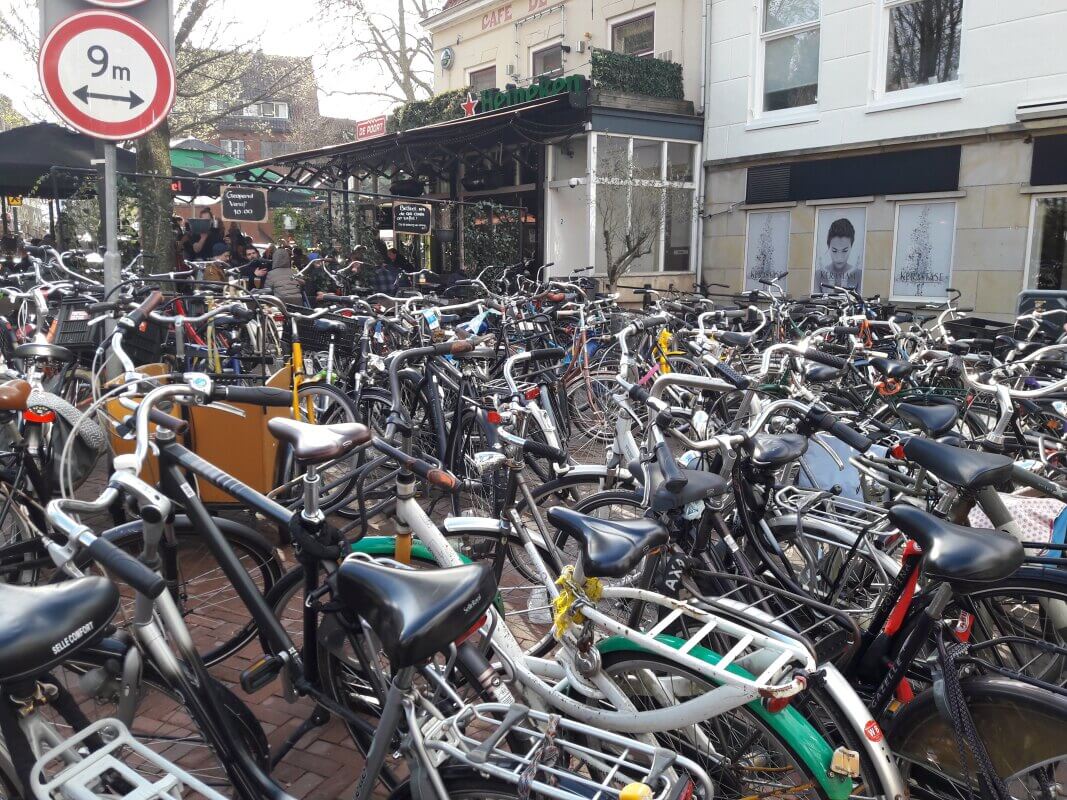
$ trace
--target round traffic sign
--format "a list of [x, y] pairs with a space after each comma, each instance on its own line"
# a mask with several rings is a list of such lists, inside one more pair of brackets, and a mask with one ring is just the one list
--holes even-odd
[[86, 0], [92, 5], [109, 8], [129, 8], [146, 2], [146, 0]]
[[147, 28], [126, 15], [104, 10], [90, 10], [71, 16], [55, 26], [42, 44], [39, 62], [39, 76], [46, 96], [57, 113], [74, 128], [95, 137], [114, 140], [135, 138], [153, 129], [163, 121], [173, 104], [175, 93], [174, 69], [167, 49]]

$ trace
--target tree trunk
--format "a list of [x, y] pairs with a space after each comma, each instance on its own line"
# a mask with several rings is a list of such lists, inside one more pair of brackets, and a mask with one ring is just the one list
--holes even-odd
[[173, 194], [171, 188], [172, 169], [169, 146], [170, 136], [169, 123], [165, 120], [160, 126], [137, 141], [137, 170], [140, 175], [137, 180], [140, 216], [140, 239], [144, 262], [144, 272], [149, 275], [175, 270], [175, 238], [171, 223], [173, 211]]

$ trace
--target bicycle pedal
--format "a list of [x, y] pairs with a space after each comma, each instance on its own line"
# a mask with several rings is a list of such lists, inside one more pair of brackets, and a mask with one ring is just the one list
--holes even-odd
[[240, 676], [240, 683], [245, 693], [252, 694], [273, 682], [279, 675], [283, 667], [283, 661], [273, 656], [265, 656], [243, 671]]
[[860, 777], [860, 757], [857, 751], [848, 749], [841, 745], [833, 752], [830, 768], [831, 773], [845, 777], [856, 778]]

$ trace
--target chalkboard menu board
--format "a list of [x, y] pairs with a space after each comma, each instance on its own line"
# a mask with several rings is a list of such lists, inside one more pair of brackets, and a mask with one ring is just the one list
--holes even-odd
[[265, 222], [268, 214], [267, 194], [265, 190], [252, 188], [230, 186], [223, 189], [221, 199], [223, 220], [237, 222]]
[[393, 228], [396, 233], [403, 233], [424, 235], [430, 233], [432, 228], [432, 213], [430, 205], [411, 203], [395, 203], [393, 207]]

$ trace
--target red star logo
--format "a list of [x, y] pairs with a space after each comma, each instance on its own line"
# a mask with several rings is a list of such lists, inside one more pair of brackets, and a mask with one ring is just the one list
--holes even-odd
[[460, 104], [463, 109], [465, 117], [472, 117], [475, 113], [475, 108], [479, 105], [479, 100], [473, 98], [469, 92], [467, 96], [467, 101]]

